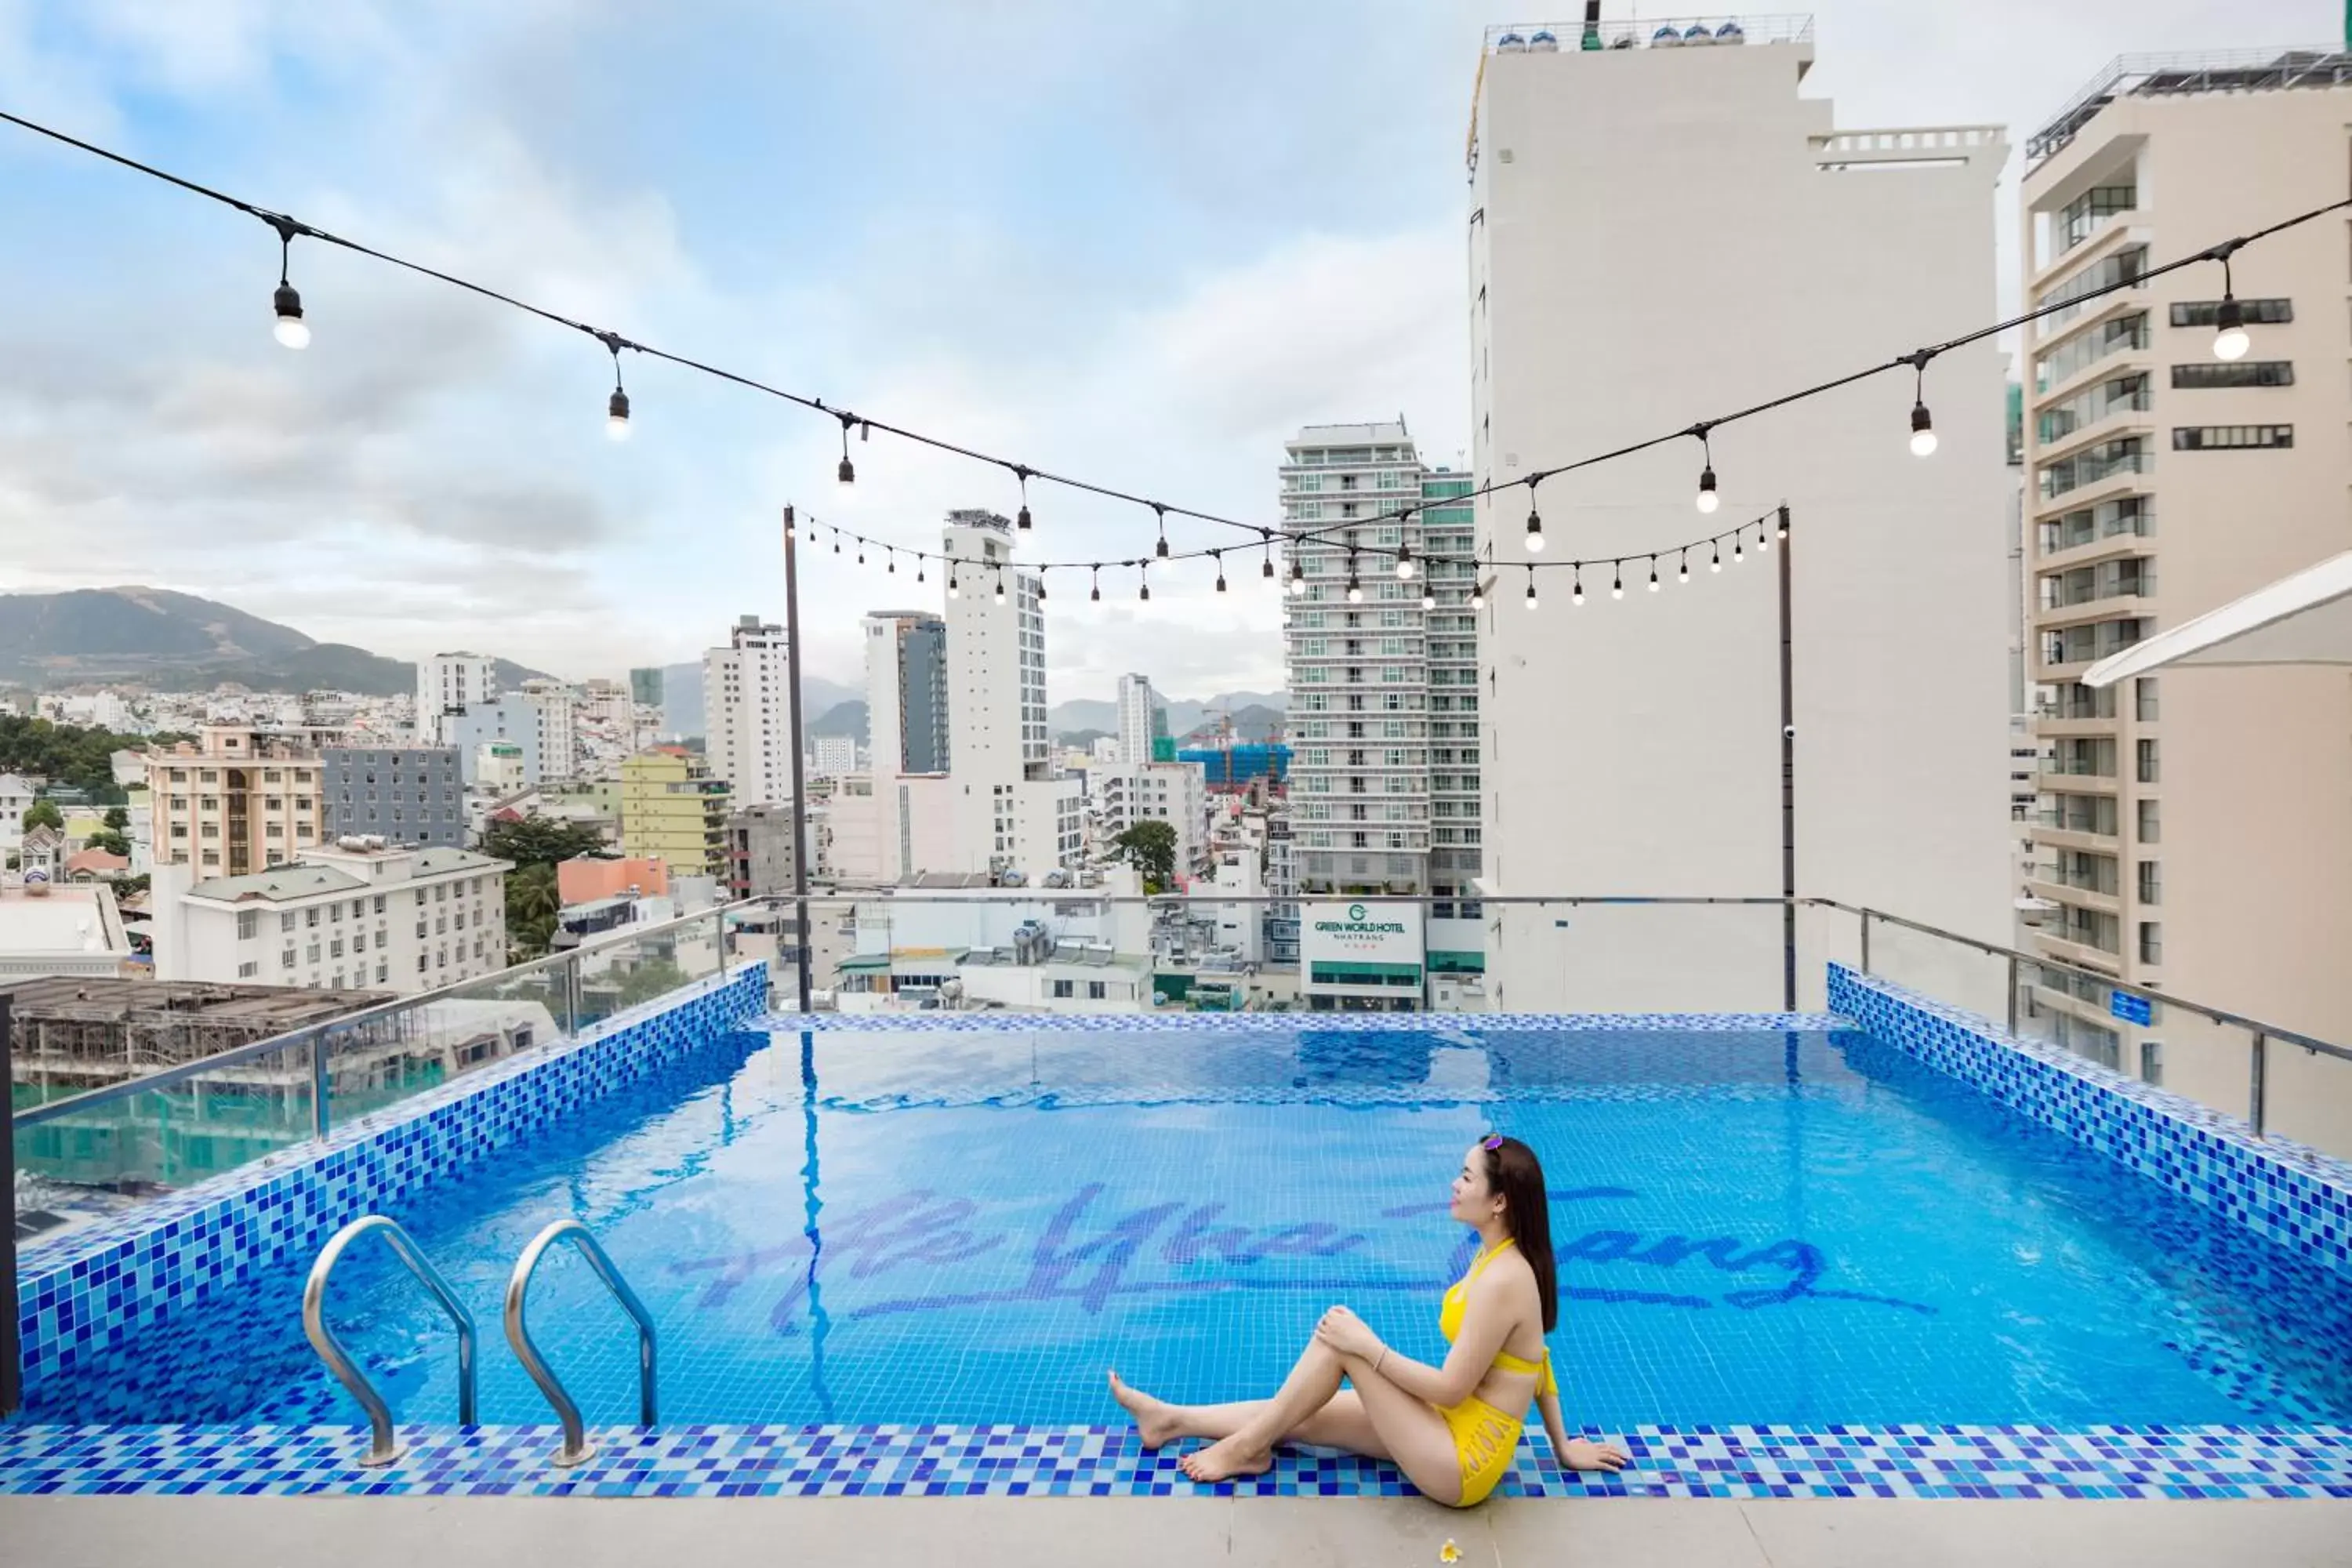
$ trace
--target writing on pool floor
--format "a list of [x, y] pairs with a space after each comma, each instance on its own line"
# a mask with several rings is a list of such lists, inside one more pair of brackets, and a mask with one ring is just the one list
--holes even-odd
[[[671, 1262], [674, 1275], [709, 1277], [696, 1304], [708, 1310], [727, 1307], [744, 1290], [780, 1288], [768, 1315], [775, 1332], [796, 1334], [811, 1289], [835, 1278], [865, 1281], [900, 1272], [923, 1276], [923, 1292], [862, 1301], [840, 1315], [852, 1320], [961, 1310], [998, 1303], [1066, 1303], [1092, 1315], [1119, 1299], [1232, 1291], [1436, 1294], [1467, 1266], [1474, 1242], [1466, 1237], [1443, 1276], [1352, 1270], [1337, 1262], [1370, 1247], [1371, 1234], [1319, 1220], [1258, 1227], [1229, 1223], [1224, 1204], [1161, 1203], [1117, 1213], [1102, 1205], [1101, 1184], [1078, 1187], [1032, 1238], [985, 1224], [980, 1201], [913, 1189], [769, 1246]], [[1857, 1302], [1927, 1315], [1937, 1310], [1927, 1303], [1824, 1286], [1833, 1266], [1823, 1249], [1804, 1238], [1694, 1237], [1601, 1226], [1576, 1233], [1559, 1223], [1559, 1207], [1637, 1200], [1634, 1188], [1606, 1186], [1552, 1191], [1566, 1300], [1672, 1309], [1758, 1310], [1813, 1300]], [[1007, 1285], [993, 1268], [986, 1289], [939, 1289], [941, 1271], [984, 1258], [1018, 1257], [1025, 1242], [1027, 1268]], [[1412, 1205], [1379, 1211], [1381, 1221], [1412, 1222], [1444, 1211], [1444, 1205]], [[1577, 1282], [1599, 1269], [1604, 1283]]]

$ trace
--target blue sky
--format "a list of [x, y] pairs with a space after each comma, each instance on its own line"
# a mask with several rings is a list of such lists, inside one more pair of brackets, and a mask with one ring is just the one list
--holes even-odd
[[[1453, 461], [1468, 426], [1462, 299], [1463, 139], [1481, 27], [1504, 15], [1454, 0], [1203, 2], [605, 5], [595, 0], [0, 0], [0, 105], [312, 221], [663, 346], [1027, 461], [1242, 517], [1270, 518], [1281, 439], [1302, 423], [1405, 415], [1431, 461]], [[293, 266], [317, 338], [300, 355], [269, 341], [276, 238], [255, 221], [0, 126], [0, 591], [142, 583], [186, 590], [400, 658], [466, 645], [583, 678], [693, 657], [741, 612], [782, 616], [779, 506], [929, 545], [948, 506], [1015, 506], [1008, 477], [876, 438], [846, 500], [831, 480], [838, 431], [803, 412], [632, 359], [636, 438], [615, 447], [600, 432], [610, 367], [597, 344], [360, 258], [298, 243]], [[2116, 52], [2325, 42], [2341, 25], [2334, 0], [1843, 0], [1816, 7], [1820, 62], [1806, 85], [1850, 126], [2001, 121], [2021, 141]], [[1049, 601], [1052, 696], [1107, 696], [1117, 671], [1140, 668], [1178, 696], [1280, 684], [1278, 602], [1249, 576], [1220, 601], [1202, 571], [1087, 605], [1076, 584]], [[856, 679], [856, 614], [939, 593], [818, 555], [803, 580], [811, 670]], [[1044, 491], [1034, 496], [1047, 558], [1135, 552], [1150, 523], [1132, 509]]]

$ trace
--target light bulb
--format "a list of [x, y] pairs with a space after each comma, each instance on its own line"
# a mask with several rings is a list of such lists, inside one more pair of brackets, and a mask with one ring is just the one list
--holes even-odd
[[1911, 435], [1908, 446], [1913, 455], [1923, 458], [1932, 454], [1937, 449], [1938, 438], [1932, 426], [1932, 416], [1923, 402], [1917, 402], [1911, 414]]
[[282, 283], [274, 291], [275, 323], [272, 333], [278, 342], [289, 349], [299, 350], [307, 347], [311, 340], [311, 331], [304, 321], [299, 292], [289, 285]]
[[1682, 563], [1678, 570], [1677, 580], [1679, 584], [1687, 584], [1689, 580], [1689, 572], [1686, 558]]
[[2249, 353], [2251, 339], [2245, 329], [2242, 306], [2232, 297], [2225, 297], [2217, 309], [2216, 321], [2217, 331], [2213, 345], [2213, 353], [2218, 360], [2236, 361]]
[[1485, 606], [1485, 597], [1481, 587], [1474, 586], [1469, 601], [1469, 606], [1474, 612], [1482, 610]]
[[1572, 607], [1580, 607], [1584, 602], [1584, 596], [1581, 588], [1580, 573], [1572, 587], [1570, 601]]
[[960, 582], [951, 575], [947, 585], [947, 594], [949, 598], [952, 600], [961, 598]]
[[1704, 514], [1713, 514], [1720, 505], [1716, 476], [1711, 465], [1703, 468], [1696, 499], [1696, 510]]
[[1530, 553], [1540, 553], [1546, 546], [1539, 516], [1532, 508], [1528, 520], [1525, 540], [1525, 547]]
[[1360, 604], [1363, 599], [1363, 592], [1360, 583], [1350, 579], [1346, 591], [1347, 602], [1350, 604]]
[[1425, 586], [1422, 598], [1422, 606], [1424, 611], [1431, 611], [1436, 607], [1437, 602], [1434, 594]]
[[1033, 530], [1033, 521], [1031, 511], [1024, 500], [1017, 513], [1016, 525], [1018, 529], [1024, 531]]
[[1397, 577], [1402, 581], [1409, 581], [1412, 578], [1414, 571], [1413, 563], [1409, 556], [1401, 555], [1396, 563], [1395, 571]]
[[1648, 584], [1648, 591], [1654, 594], [1660, 591], [1661, 584], [1654, 563], [1650, 574]]
[[845, 454], [838, 463], [836, 475], [838, 484], [844, 487], [851, 487], [855, 485], [856, 472], [852, 460]]
[[1537, 588], [1531, 576], [1524, 598], [1525, 608], [1530, 611], [1536, 610], [1538, 606]]
[[631, 434], [630, 404], [625, 392], [616, 388], [608, 399], [608, 417], [605, 430], [609, 439], [617, 442], [626, 441]]

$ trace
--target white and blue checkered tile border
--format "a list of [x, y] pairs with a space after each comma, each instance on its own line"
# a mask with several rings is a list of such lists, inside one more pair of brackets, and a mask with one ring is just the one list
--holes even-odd
[[[384, 1469], [359, 1468], [365, 1435], [355, 1428], [24, 1427], [0, 1445], [0, 1494], [289, 1495], [866, 1496], [1087, 1495], [1397, 1496], [1412, 1490], [1391, 1466], [1351, 1457], [1284, 1449], [1268, 1475], [1199, 1489], [1178, 1470], [1176, 1448], [1146, 1455], [1129, 1430], [1096, 1427], [688, 1426], [654, 1430], [592, 1429], [597, 1451], [581, 1467], [562, 1470], [547, 1462], [558, 1435], [552, 1427], [404, 1427], [406, 1452]], [[2352, 1429], [2099, 1428], [2064, 1433], [2034, 1426], [1761, 1427], [1704, 1426], [1587, 1434], [1624, 1446], [1633, 1462], [1622, 1475], [1559, 1472], [1536, 1436], [1523, 1445], [1497, 1495], [1572, 1497], [2019, 1499], [2352, 1498]]]
[[2244, 1121], [2129, 1078], [2056, 1047], [2010, 1036], [1982, 1018], [1833, 963], [1828, 983], [1831, 1005], [1871, 1034], [2095, 1151], [2328, 1269], [2352, 1275], [2352, 1166], [2297, 1143], [2274, 1138], [2256, 1139]]
[[19, 1259], [19, 1316], [26, 1384], [30, 1387], [268, 1266], [315, 1251], [335, 1229], [498, 1149], [694, 1047], [718, 1037], [766, 1005], [766, 969], [752, 965], [608, 1019], [572, 1040], [467, 1074], [335, 1131], [325, 1142], [306, 1143], [25, 1251]]
[[1357, 1034], [1398, 1032], [1474, 1038], [1486, 1033], [1581, 1031], [1699, 1033], [1821, 1032], [1844, 1026], [1844, 1020], [1831, 1014], [1777, 1013], [1603, 1014], [1470, 1013], [1354, 1014], [1305, 1012], [1104, 1014], [1098, 1015], [912, 1012], [779, 1012], [770, 1014], [746, 1026], [772, 1031], [1064, 1033], [1332, 1033]]

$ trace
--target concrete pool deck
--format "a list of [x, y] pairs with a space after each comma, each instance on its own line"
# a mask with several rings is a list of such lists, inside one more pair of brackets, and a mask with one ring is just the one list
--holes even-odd
[[1434, 1564], [1450, 1539], [1466, 1568], [1658, 1564], [1686, 1568], [1937, 1568], [1946, 1564], [2085, 1564], [2326, 1568], [2352, 1563], [2352, 1501], [1497, 1500], [1462, 1515], [1412, 1500], [1197, 1499], [728, 1500], [68, 1498], [0, 1498], [0, 1559], [47, 1568], [105, 1568], [166, 1558], [177, 1568], [400, 1568], [526, 1563], [694, 1565], [836, 1563], [1043, 1568], [1114, 1563], [1131, 1568], [1202, 1564]]

